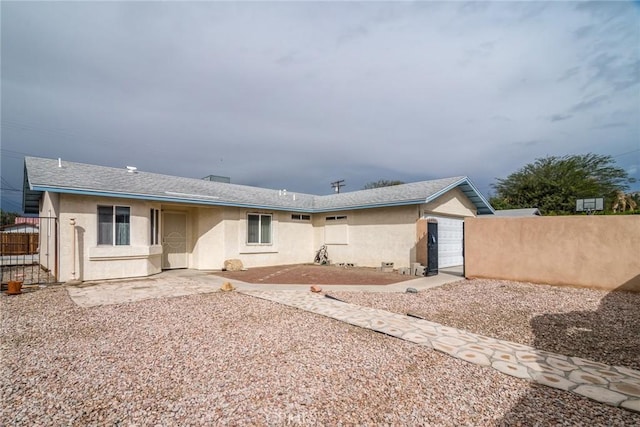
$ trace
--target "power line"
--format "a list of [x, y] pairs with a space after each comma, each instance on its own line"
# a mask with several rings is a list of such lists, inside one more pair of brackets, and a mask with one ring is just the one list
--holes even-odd
[[619, 157], [625, 155], [631, 154], [636, 152], [640, 152], [640, 149], [636, 149], [634, 150], [633, 150], [623, 153], [612, 156], [613, 157]]
[[36, 125], [3, 119], [1, 123], [2, 128], [15, 131], [28, 132], [38, 132], [46, 135], [61, 136], [78, 136], [74, 133], [62, 128], [48, 127], [46, 126]]
[[21, 191], [12, 185], [8, 180], [3, 177], [1, 177], [1, 181], [4, 186], [7, 187], [2, 189], [7, 189]]
[[10, 153], [10, 154], [3, 153], [2, 156], [4, 158], [9, 158], [21, 160], [24, 159], [25, 156], [23, 155], [14, 154]]
[[8, 205], [12, 210], [15, 209], [19, 210], [20, 212], [22, 209], [22, 205], [17, 202], [12, 201], [7, 199], [2, 199], [1, 204], [4, 205]]
[[7, 152], [17, 154], [26, 155], [31, 156], [32, 154], [22, 152], [8, 149], [2, 148], [0, 151], [5, 152]]

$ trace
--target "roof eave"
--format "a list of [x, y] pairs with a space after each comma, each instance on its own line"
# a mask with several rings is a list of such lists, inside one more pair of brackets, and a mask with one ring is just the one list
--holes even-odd
[[41, 197], [42, 192], [38, 191], [34, 191], [32, 186], [29, 181], [27, 169], [25, 160], [23, 176], [22, 211], [26, 214], [39, 214], [40, 206], [39, 202]]
[[371, 208], [379, 208], [401, 206], [413, 205], [417, 205], [425, 203], [425, 201], [422, 197], [421, 199], [417, 199], [405, 200], [393, 202], [377, 203], [370, 204], [356, 205], [337, 207], [324, 208], [318, 209], [314, 209], [312, 213], [321, 213], [341, 211], [356, 210], [366, 209]]
[[490, 204], [467, 177], [462, 177], [462, 178], [445, 187], [437, 192], [426, 198], [426, 204], [434, 200], [455, 188], [466, 185], [471, 189], [474, 194], [480, 201], [480, 204], [474, 200], [465, 193], [471, 202], [476, 206], [478, 215], [483, 214], [494, 214], [495, 212], [493, 208]]
[[238, 202], [220, 201], [206, 200], [194, 198], [187, 198], [142, 194], [117, 192], [94, 190], [85, 190], [79, 189], [48, 186], [34, 186], [34, 190], [41, 192], [46, 192], [72, 194], [92, 196], [118, 198], [122, 198], [184, 204], [195, 204], [212, 206], [237, 207], [255, 209], [268, 209], [280, 211], [302, 212], [307, 213], [311, 211], [303, 207], [295, 207], [268, 205], [261, 205]]

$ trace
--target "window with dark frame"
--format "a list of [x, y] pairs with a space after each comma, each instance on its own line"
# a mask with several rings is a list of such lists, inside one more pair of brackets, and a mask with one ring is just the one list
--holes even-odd
[[272, 221], [272, 214], [248, 214], [247, 219], [247, 244], [272, 244], [272, 231], [271, 227]]
[[156, 245], [160, 244], [160, 237], [159, 233], [160, 225], [159, 219], [160, 211], [159, 209], [150, 209], [150, 245]]
[[302, 214], [292, 214], [291, 217], [292, 220], [309, 221], [311, 220], [311, 216], [310, 215]]
[[130, 245], [130, 207], [122, 206], [98, 206], [98, 232], [97, 241], [98, 245]]

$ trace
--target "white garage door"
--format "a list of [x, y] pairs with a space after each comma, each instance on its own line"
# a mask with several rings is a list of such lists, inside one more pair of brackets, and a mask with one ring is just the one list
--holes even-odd
[[463, 226], [464, 220], [444, 217], [429, 216], [429, 218], [436, 218], [438, 225], [438, 268], [443, 268], [463, 265]]

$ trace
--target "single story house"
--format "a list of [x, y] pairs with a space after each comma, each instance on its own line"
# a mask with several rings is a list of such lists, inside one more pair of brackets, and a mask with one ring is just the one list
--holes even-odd
[[426, 263], [425, 229], [428, 217], [438, 221], [440, 267], [463, 265], [463, 220], [467, 217], [493, 213], [493, 208], [466, 176], [461, 176], [366, 190], [319, 196], [199, 179], [170, 176], [140, 171], [132, 167], [115, 168], [27, 156], [25, 160], [24, 185], [24, 212], [58, 220], [55, 228], [56, 240], [47, 251], [57, 256], [47, 258], [58, 264], [45, 267], [57, 272], [58, 280], [91, 280], [147, 276], [166, 269], [185, 268], [204, 270], [220, 270], [227, 259], [240, 259], [247, 268], [312, 262], [320, 247], [326, 244], [331, 262], [377, 267], [383, 262], [392, 262], [396, 268], [409, 266], [414, 262]]

